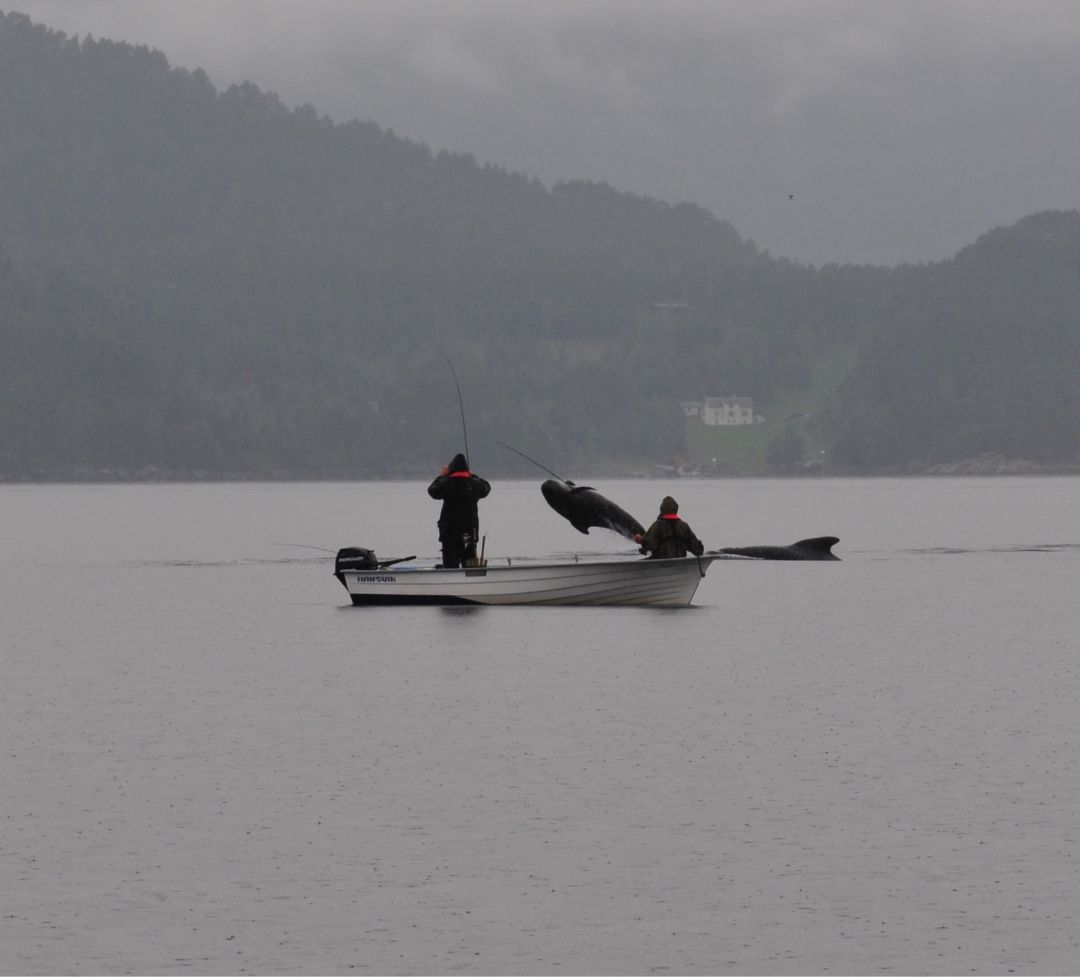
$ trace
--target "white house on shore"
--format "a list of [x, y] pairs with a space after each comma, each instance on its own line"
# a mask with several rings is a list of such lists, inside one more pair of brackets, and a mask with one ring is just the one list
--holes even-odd
[[702, 401], [682, 402], [681, 406], [685, 416], [699, 418], [708, 426], [724, 426], [752, 424], [761, 419], [754, 414], [753, 401], [751, 397], [707, 397]]

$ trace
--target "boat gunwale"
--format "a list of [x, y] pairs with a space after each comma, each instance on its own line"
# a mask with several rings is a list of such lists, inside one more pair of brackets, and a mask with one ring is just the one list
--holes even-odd
[[[441, 604], [487, 605], [688, 607], [714, 556], [707, 554], [700, 557], [693, 556], [661, 559], [610, 559], [487, 565], [483, 567], [383, 567], [376, 569], [348, 569], [335, 573], [357, 606]], [[518, 583], [522, 589], [499, 591]], [[560, 585], [559, 573], [566, 574]], [[355, 575], [350, 583], [345, 577]]]
[[[721, 556], [708, 553], [701, 556], [691, 556], [659, 559], [630, 556], [600, 559], [580, 559], [544, 562], [534, 561], [528, 557], [490, 558], [486, 566], [449, 568], [436, 565], [412, 565], [406, 563], [367, 569], [349, 567], [340, 572], [347, 573], [372, 574], [408, 573], [456, 574], [463, 573], [467, 576], [480, 577], [492, 572], [558, 569], [624, 567], [660, 568], [670, 565], [696, 565], [704, 569]], [[504, 563], [503, 560], [520, 560], [520, 562]]]

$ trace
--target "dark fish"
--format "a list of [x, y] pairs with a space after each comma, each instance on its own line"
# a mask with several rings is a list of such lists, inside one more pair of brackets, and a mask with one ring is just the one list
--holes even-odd
[[801, 540], [788, 546], [770, 546], [726, 547], [711, 552], [773, 560], [790, 560], [819, 561], [839, 560], [840, 558], [831, 552], [831, 547], [840, 541], [836, 536], [824, 536]]
[[571, 482], [549, 479], [541, 484], [542, 495], [551, 507], [570, 522], [579, 532], [587, 534], [590, 527], [609, 529], [629, 539], [646, 532], [640, 523], [626, 512], [589, 486], [578, 486]]

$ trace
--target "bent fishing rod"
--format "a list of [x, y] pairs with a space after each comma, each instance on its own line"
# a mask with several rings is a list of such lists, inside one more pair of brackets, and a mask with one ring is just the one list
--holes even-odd
[[534, 459], [518, 449], [501, 441], [496, 441], [500, 445], [515, 453], [526, 460], [535, 465], [558, 480], [572, 487], [574, 483], [564, 478]]
[[466, 420], [461, 389], [455, 369], [451, 360], [447, 357], [447, 362], [451, 372], [455, 385], [459, 404], [459, 408], [463, 431], [466, 467], [470, 469], [470, 458]]

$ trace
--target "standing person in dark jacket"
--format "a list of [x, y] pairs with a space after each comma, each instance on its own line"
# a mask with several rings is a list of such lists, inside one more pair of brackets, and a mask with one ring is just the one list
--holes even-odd
[[704, 546], [687, 523], [678, 517], [678, 504], [671, 496], [665, 496], [660, 505], [660, 514], [643, 536], [635, 539], [640, 545], [640, 551], [655, 559], [664, 559], [684, 557], [690, 552], [699, 557], [704, 553]]
[[470, 472], [464, 455], [459, 452], [434, 480], [428, 488], [428, 494], [434, 499], [443, 501], [438, 521], [439, 535], [442, 552], [442, 566], [446, 568], [457, 568], [467, 561], [476, 559], [476, 549], [479, 532], [478, 509], [477, 503], [490, 493], [490, 485], [486, 480]]

